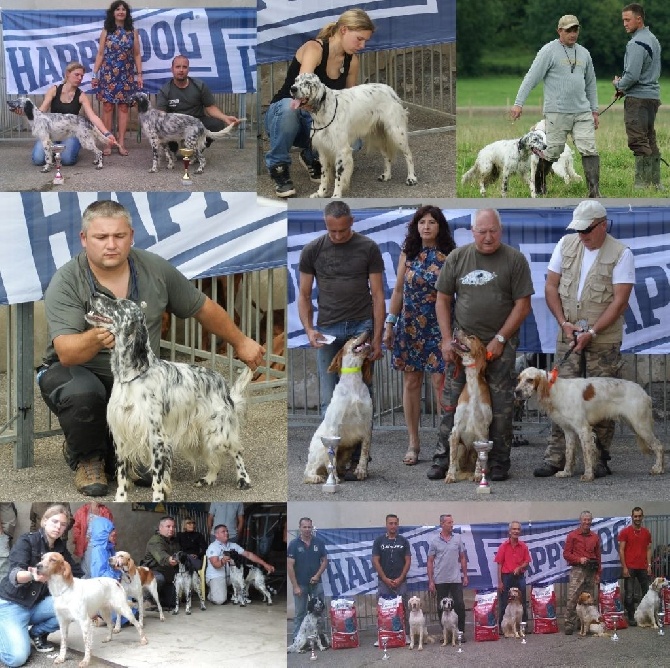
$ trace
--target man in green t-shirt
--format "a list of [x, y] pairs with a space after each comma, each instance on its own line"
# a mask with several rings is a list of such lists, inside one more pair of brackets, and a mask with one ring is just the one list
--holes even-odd
[[114, 473], [114, 452], [106, 421], [106, 409], [113, 383], [109, 353], [114, 344], [114, 334], [103, 328], [90, 326], [85, 320], [92, 294], [103, 293], [112, 298], [125, 298], [133, 301], [144, 311], [153, 353], [159, 354], [162, 313], [168, 311], [182, 318], [195, 317], [204, 327], [232, 345], [238, 358], [253, 369], [262, 361], [264, 348], [242, 333], [224, 309], [200, 292], [175, 268], [165, 260], [149, 252], [133, 248], [133, 229], [129, 212], [121, 205], [108, 199], [91, 203], [83, 213], [80, 239], [84, 250], [61, 267], [53, 277], [45, 293], [45, 308], [49, 334], [44, 363], [38, 372], [37, 381], [46, 404], [58, 417], [65, 436], [64, 456], [71, 469], [76, 471], [75, 486], [80, 493], [91, 496], [104, 496], [108, 491], [106, 473]]

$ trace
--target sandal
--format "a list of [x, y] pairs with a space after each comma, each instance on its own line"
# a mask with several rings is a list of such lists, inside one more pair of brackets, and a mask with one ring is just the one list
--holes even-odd
[[419, 461], [419, 450], [415, 450], [410, 447], [406, 453], [403, 459], [403, 463], [408, 466], [412, 466], [416, 465]]

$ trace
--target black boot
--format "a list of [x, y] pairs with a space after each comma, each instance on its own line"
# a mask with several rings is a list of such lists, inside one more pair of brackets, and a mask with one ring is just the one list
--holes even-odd
[[296, 192], [292, 181], [290, 177], [289, 169], [289, 165], [285, 163], [281, 163], [270, 168], [270, 175], [275, 184], [275, 192], [278, 197], [283, 198], [289, 197], [295, 195]]
[[582, 156], [582, 163], [589, 191], [588, 196], [590, 198], [600, 198], [601, 196], [599, 189], [599, 179], [600, 165], [599, 156]]
[[535, 191], [537, 195], [547, 195], [547, 179], [548, 175], [551, 170], [552, 162], [540, 157], [535, 174]]

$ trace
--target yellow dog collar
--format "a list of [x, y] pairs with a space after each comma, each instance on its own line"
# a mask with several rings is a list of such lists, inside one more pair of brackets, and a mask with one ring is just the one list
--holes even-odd
[[343, 374], [360, 372], [362, 368], [363, 367], [343, 367], [340, 369], [340, 373]]

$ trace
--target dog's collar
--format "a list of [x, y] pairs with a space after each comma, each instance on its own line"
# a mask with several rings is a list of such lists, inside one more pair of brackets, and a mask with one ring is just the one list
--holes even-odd
[[[339, 98], [335, 97], [335, 107], [333, 115], [329, 123], [324, 126], [320, 128], [316, 128], [312, 123], [311, 132], [311, 136], [313, 136], [315, 132], [325, 129], [331, 125], [334, 121], [337, 112], [338, 106], [338, 99]], [[323, 96], [319, 102], [319, 108], [324, 100], [326, 95], [325, 91]]]
[[548, 384], [551, 388], [556, 381], [558, 377], [558, 368], [554, 367], [548, 375]]
[[362, 367], [343, 367], [339, 370], [341, 374], [347, 374], [361, 372]]

